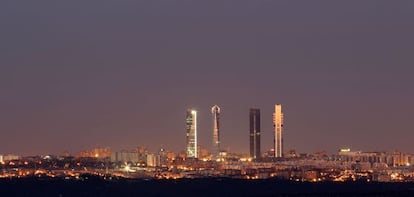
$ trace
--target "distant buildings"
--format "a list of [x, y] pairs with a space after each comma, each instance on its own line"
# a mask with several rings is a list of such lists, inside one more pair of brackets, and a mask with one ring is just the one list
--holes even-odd
[[166, 150], [162, 148], [159, 149], [158, 152], [154, 153], [149, 152], [145, 147], [138, 147], [132, 150], [125, 150], [114, 152], [111, 154], [110, 161], [116, 164], [121, 165], [128, 163], [132, 166], [145, 167], [143, 166], [150, 167], [166, 167], [168, 162], [173, 160], [176, 158], [176, 154], [172, 152]]
[[[250, 157], [256, 160], [262, 158], [261, 151], [261, 126], [260, 109], [250, 108], [249, 119], [250, 128], [249, 133], [249, 139]], [[187, 158], [201, 158], [199, 148], [197, 141], [197, 111], [193, 109], [188, 109], [186, 117], [186, 154]], [[283, 157], [283, 129], [284, 119], [281, 104], [276, 104], [274, 110], [273, 116], [274, 136], [274, 145], [273, 152], [271, 156], [277, 158]], [[211, 159], [215, 160], [219, 159], [220, 155], [220, 107], [217, 105], [213, 105], [211, 109], [213, 124], [213, 142], [211, 154]], [[206, 159], [205, 155], [202, 159]]]
[[276, 104], [275, 106], [275, 110], [273, 115], [274, 135], [274, 151], [275, 149], [274, 157], [278, 158], [283, 157], [283, 121], [284, 123], [283, 116], [282, 108], [281, 104]]
[[187, 157], [190, 158], [198, 158], [197, 139], [197, 111], [192, 109], [188, 109], [190, 110], [187, 110], [186, 121], [186, 140], [187, 144], [186, 149]]
[[260, 144], [260, 109], [250, 109], [249, 117], [250, 127], [250, 157], [254, 159], [258, 159], [261, 157]]
[[219, 158], [220, 148], [220, 130], [219, 132], [220, 126], [219, 122], [220, 118], [220, 110], [219, 106], [215, 105], [214, 105], [211, 110], [213, 119], [213, 147], [212, 149], [213, 159], [217, 159]]
[[338, 151], [338, 153], [335, 157], [335, 159], [345, 162], [356, 162], [360, 164], [366, 164], [371, 167], [379, 167], [384, 164], [387, 166], [392, 167], [407, 166], [411, 166], [414, 162], [414, 155], [410, 154], [403, 153], [398, 151], [390, 152], [370, 152], [356, 151], [352, 151], [348, 148], [343, 148]]
[[147, 154], [146, 159], [146, 163], [148, 167], [155, 167], [159, 165], [160, 161], [160, 157], [159, 155], [151, 154]]
[[81, 151], [78, 153], [77, 153], [76, 157], [87, 157], [102, 158], [106, 158], [111, 156], [111, 149], [108, 147], [102, 148], [98, 147], [91, 150], [87, 150]]
[[0, 159], [1, 159], [0, 162], [10, 161], [15, 160], [19, 160], [21, 157], [17, 155], [7, 154], [9, 155], [2, 155]]
[[136, 150], [124, 150], [116, 152], [112, 152], [110, 159], [111, 162], [119, 162], [123, 163], [127, 162], [134, 163], [143, 163], [147, 162], [147, 156], [148, 152], [147, 151], [143, 151], [139, 149], [134, 149]]

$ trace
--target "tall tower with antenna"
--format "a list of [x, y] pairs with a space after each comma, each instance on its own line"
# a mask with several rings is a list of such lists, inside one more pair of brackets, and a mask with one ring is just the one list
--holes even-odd
[[220, 150], [220, 123], [219, 125], [220, 117], [220, 108], [218, 105], [214, 105], [211, 110], [213, 121], [213, 147], [212, 149], [213, 159], [217, 159], [219, 158]]

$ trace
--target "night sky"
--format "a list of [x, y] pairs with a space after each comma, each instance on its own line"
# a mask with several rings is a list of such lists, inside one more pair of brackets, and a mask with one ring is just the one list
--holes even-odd
[[413, 153], [414, 128], [413, 124], [414, 100], [414, 1], [380, 0], [331, 1], [251, 0], [226, 1], [88, 0], [53, 1], [31, 1], [1, 0], [0, 8], [0, 154], [12, 153], [26, 155], [57, 153], [67, 150], [73, 153], [98, 146], [110, 146], [113, 150], [132, 149], [138, 146], [147, 146], [152, 152], [161, 147], [174, 151], [185, 150], [185, 117], [187, 108], [193, 107], [199, 111], [199, 145], [210, 149], [212, 142], [211, 106], [217, 104], [222, 108], [221, 146], [233, 152], [248, 153], [248, 123], [249, 108], [260, 108], [262, 115], [262, 151], [272, 147], [273, 137], [272, 115], [275, 103], [282, 103], [285, 116], [285, 150], [295, 149], [299, 152], [312, 152], [325, 150], [332, 153], [341, 147], [367, 151], [398, 150]]

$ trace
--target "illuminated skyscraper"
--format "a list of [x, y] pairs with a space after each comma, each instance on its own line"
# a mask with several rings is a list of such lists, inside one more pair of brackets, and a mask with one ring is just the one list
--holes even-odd
[[220, 141], [219, 120], [220, 110], [219, 106], [215, 105], [214, 105], [211, 110], [213, 118], [213, 147], [212, 152], [214, 160], [215, 159], [219, 158], [220, 148]]
[[188, 109], [190, 110], [187, 110], [186, 123], [186, 133], [187, 145], [186, 149], [187, 157], [192, 158], [196, 158], [198, 157], [197, 142], [197, 111], [192, 109]]
[[273, 115], [274, 135], [274, 148], [275, 152], [274, 157], [278, 158], [279, 157], [283, 157], [283, 121], [284, 123], [283, 116], [282, 108], [281, 104], [276, 104], [275, 106], [275, 110]]
[[249, 117], [250, 123], [250, 157], [252, 157], [254, 159], [258, 159], [261, 157], [260, 144], [260, 109], [250, 109]]

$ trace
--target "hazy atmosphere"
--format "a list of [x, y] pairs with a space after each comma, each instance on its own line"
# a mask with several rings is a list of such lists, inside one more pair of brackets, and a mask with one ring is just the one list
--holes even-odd
[[0, 152], [26, 155], [51, 153], [58, 154], [66, 150], [72, 153], [98, 146], [119, 150], [145, 146], [154, 151], [161, 147], [174, 151], [185, 150], [186, 142], [185, 117], [188, 107], [199, 110], [199, 142], [201, 146], [210, 149], [212, 142], [212, 122], [210, 108], [217, 103], [221, 108], [221, 146], [233, 152], [247, 153], [249, 146], [249, 108], [260, 108], [262, 113], [262, 152], [272, 147], [273, 139], [272, 115], [275, 103], [281, 103], [285, 114], [284, 141], [286, 150], [295, 149], [299, 152], [334, 151], [341, 147], [367, 151], [394, 150], [413, 152], [414, 70], [414, 1], [292, 1], [288, 0], [268, 1], [144, 1], [124, 0], [26, 1], [2, 0], [0, 6]]

